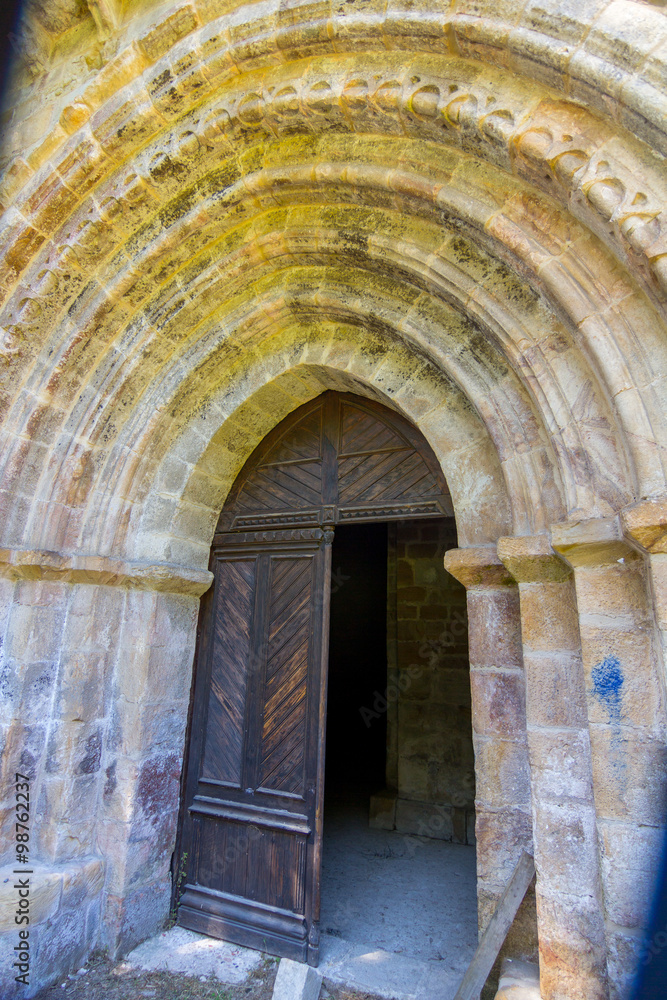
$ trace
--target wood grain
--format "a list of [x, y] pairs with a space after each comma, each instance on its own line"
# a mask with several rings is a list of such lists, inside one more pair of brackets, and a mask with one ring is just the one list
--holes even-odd
[[453, 1000], [477, 1000], [503, 944], [522, 901], [535, 874], [534, 859], [524, 851], [519, 859], [512, 876], [488, 924], [469, 967]]

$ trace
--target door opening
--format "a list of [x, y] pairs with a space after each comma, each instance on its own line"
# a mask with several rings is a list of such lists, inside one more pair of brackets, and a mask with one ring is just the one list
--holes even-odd
[[477, 944], [477, 913], [474, 838], [474, 780], [465, 591], [443, 568], [444, 550], [457, 544], [453, 519], [368, 524], [337, 528], [333, 544], [321, 901], [322, 959], [325, 975], [379, 993], [398, 989], [405, 976], [423, 979], [427, 995], [453, 996]]
[[369, 725], [363, 709], [372, 705], [385, 690], [387, 682], [387, 525], [382, 522], [338, 527], [335, 532], [332, 554], [327, 718], [330, 722], [327, 727], [325, 776], [325, 795], [348, 794], [353, 787], [368, 796], [385, 788], [387, 719], [385, 712], [373, 719], [374, 725]]
[[[318, 961], [325, 746], [325, 714], [331, 585], [355, 597], [357, 642], [363, 649], [364, 669], [352, 662], [344, 647], [335, 653], [345, 695], [338, 699], [343, 708], [367, 696], [359, 684], [368, 683], [371, 694], [386, 673], [386, 633], [383, 653], [382, 567], [387, 529], [379, 525], [365, 530], [367, 556], [360, 560], [354, 532], [346, 526], [415, 518], [453, 517], [452, 503], [440, 466], [424, 437], [394, 410], [348, 393], [327, 392], [296, 409], [259, 444], [239, 474], [226, 501], [213, 538], [210, 563], [215, 583], [202, 600], [177, 855], [187, 862], [177, 901], [181, 926], [316, 965]], [[379, 724], [366, 731], [348, 715], [343, 738], [334, 732], [330, 754], [334, 777], [337, 766], [383, 788], [383, 729], [389, 723], [378, 714]], [[331, 580], [332, 541], [338, 533], [355, 568]], [[367, 585], [371, 576], [380, 590], [373, 601]]]

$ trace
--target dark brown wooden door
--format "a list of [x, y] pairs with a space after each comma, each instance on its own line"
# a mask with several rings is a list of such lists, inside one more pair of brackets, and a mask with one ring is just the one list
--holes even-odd
[[188, 781], [189, 801], [183, 828], [183, 850], [187, 855], [187, 881], [178, 912], [180, 925], [268, 952], [317, 965], [319, 937], [317, 892], [321, 841], [323, 751], [331, 540], [333, 533], [314, 528], [225, 535], [217, 538], [211, 562], [216, 581], [205, 612], [206, 639], [195, 693]]
[[215, 585], [202, 601], [188, 758], [183, 797], [179, 857], [186, 860], [185, 885], [179, 908], [180, 925], [281, 956], [317, 964], [319, 939], [319, 882], [321, 849], [331, 544], [336, 523], [452, 515], [451, 499], [436, 459], [421, 435], [395, 412], [361, 397], [329, 392], [294, 411], [259, 446], [239, 474], [221, 515], [210, 555]]

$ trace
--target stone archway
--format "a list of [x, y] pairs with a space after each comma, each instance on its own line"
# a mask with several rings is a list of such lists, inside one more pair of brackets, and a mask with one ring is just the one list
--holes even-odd
[[[284, 417], [327, 388], [357, 392], [391, 405], [424, 433], [450, 485], [460, 543], [448, 566], [468, 586], [479, 776], [481, 826], [492, 849], [479, 859], [480, 912], [482, 925], [522, 846], [535, 846], [543, 996], [621, 997], [639, 951], [644, 903], [663, 830], [665, 589], [665, 154], [664, 14], [647, 4], [616, 0], [574, 12], [559, 0], [501, 10], [493, 0], [436, 6], [371, 1], [343, 12], [309, 2], [248, 4], [239, 12], [216, 0], [156, 6], [151, 2], [72, 5], [50, 0], [34, 13], [8, 100], [0, 276], [2, 590], [5, 776], [28, 766], [42, 817], [34, 844], [40, 879], [34, 916], [44, 943], [34, 962], [40, 982], [73, 965], [99, 941], [122, 950], [159, 926], [168, 908], [177, 794], [199, 596], [210, 583], [207, 562], [215, 525], [232, 483], [255, 446]], [[620, 704], [610, 704], [596, 679], [612, 670]], [[521, 823], [508, 824], [507, 806], [521, 798]], [[503, 727], [516, 724], [526, 738], [506, 741]]]

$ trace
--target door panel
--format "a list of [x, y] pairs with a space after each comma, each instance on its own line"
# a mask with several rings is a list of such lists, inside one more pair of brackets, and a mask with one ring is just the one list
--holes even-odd
[[306, 728], [306, 708], [311, 584], [310, 560], [272, 557], [267, 659], [263, 698], [264, 709], [262, 722], [259, 784], [263, 789], [287, 792], [299, 797], [304, 795]]
[[240, 788], [242, 772], [247, 680], [247, 668], [250, 646], [250, 632], [254, 599], [256, 559], [220, 562], [217, 568], [217, 596], [214, 612], [214, 641], [209, 689], [206, 733], [202, 771], [202, 778], [228, 782]]
[[325, 711], [323, 675], [326, 664], [331, 532], [306, 529], [216, 536], [211, 562], [216, 581], [202, 624], [211, 638], [196, 681], [182, 848], [187, 857], [186, 886], [178, 908], [180, 925], [316, 965], [319, 939], [319, 899], [316, 888], [320, 841], [324, 730], [318, 723]]

